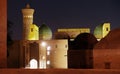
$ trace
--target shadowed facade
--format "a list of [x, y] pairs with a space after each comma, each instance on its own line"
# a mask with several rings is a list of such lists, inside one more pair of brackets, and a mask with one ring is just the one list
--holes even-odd
[[97, 43], [93, 51], [94, 64], [94, 68], [97, 69], [120, 69], [120, 59], [119, 61], [120, 57], [120, 28], [112, 30], [111, 30], [108, 35], [99, 42]]
[[89, 69], [93, 68], [93, 48], [97, 42], [97, 39], [94, 37], [95, 36], [89, 33], [81, 33], [83, 34], [79, 34], [75, 39], [71, 45], [68, 51], [68, 68], [75, 68], [88, 69], [89, 67]]

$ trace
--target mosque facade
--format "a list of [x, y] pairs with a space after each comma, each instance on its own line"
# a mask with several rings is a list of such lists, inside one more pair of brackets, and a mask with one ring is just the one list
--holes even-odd
[[21, 58], [20, 61], [21, 67], [30, 68], [38, 68], [42, 69], [51, 68], [67, 68], [67, 58], [66, 54], [67, 56], [68, 45], [68, 41], [66, 39], [58, 40], [53, 40], [52, 37], [52, 32], [50, 28], [45, 24], [42, 24], [39, 28], [37, 25], [33, 24], [33, 15], [35, 14], [33, 14], [35, 10], [31, 8], [30, 9], [30, 5], [27, 5], [26, 8], [22, 9], [23, 19], [23, 39], [21, 45], [21, 51], [20, 56], [24, 58]]
[[[18, 52], [17, 56], [15, 57], [18, 62], [19, 62], [18, 67], [23, 68], [39, 69], [56, 68], [60, 68], [64, 69], [71, 68], [75, 68], [72, 66], [76, 64], [77, 68], [93, 68], [93, 50], [92, 50], [97, 41], [96, 39], [99, 39], [98, 40], [103, 38], [109, 33], [110, 29], [110, 23], [105, 23], [99, 26], [97, 26], [94, 32], [94, 36], [90, 34], [90, 28], [72, 28], [62, 29], [58, 29], [56, 33], [53, 35], [52, 31], [46, 24], [42, 24], [40, 27], [33, 23], [34, 12], [35, 10], [31, 8], [30, 9], [30, 5], [27, 5], [25, 9], [24, 7], [22, 10], [23, 18], [23, 39], [19, 41], [18, 42], [15, 46], [12, 47], [13, 50], [16, 51]], [[9, 60], [13, 60], [11, 56]], [[76, 61], [78, 62], [75, 63], [75, 60]], [[19, 60], [17, 59], [18, 57], [19, 59]], [[81, 66], [81, 67], [77, 67], [79, 66]], [[18, 49], [16, 50], [13, 49]], [[87, 47], [86, 45], [87, 43]], [[84, 61], [83, 59], [84, 57]], [[81, 61], [81, 65], [80, 63]], [[82, 54], [79, 54], [80, 53]], [[73, 61], [74, 60], [74, 63]]]
[[[21, 66], [22, 66], [26, 68], [38, 68], [42, 69], [49, 68], [68, 68], [67, 54], [68, 48], [68, 39], [63, 39], [65, 38], [60, 39], [54, 38], [56, 39], [52, 39], [52, 32], [50, 28], [45, 24], [42, 24], [39, 28], [37, 25], [33, 24], [33, 14], [34, 16], [33, 12], [36, 10], [30, 8], [30, 5], [27, 5], [26, 8], [22, 9], [23, 19], [23, 39], [21, 47], [21, 57], [25, 57], [20, 59], [21, 61], [22, 59]], [[63, 32], [67, 33], [70, 37], [72, 39], [73, 39], [78, 35], [81, 33], [90, 33], [90, 29], [88, 28], [76, 28], [74, 29], [58, 29], [58, 33]]]

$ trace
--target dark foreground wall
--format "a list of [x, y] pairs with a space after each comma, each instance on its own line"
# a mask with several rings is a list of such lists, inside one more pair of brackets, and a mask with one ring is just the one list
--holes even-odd
[[111, 69], [43, 69], [45, 70], [41, 69], [43, 70], [37, 69], [0, 69], [0, 74], [120, 74], [120, 70], [118, 69], [113, 69], [115, 70]]
[[93, 50], [93, 57], [94, 65], [94, 69], [108, 69], [106, 68], [113, 69], [120, 69], [120, 28], [116, 28], [116, 29], [111, 30], [107, 36], [99, 41], [95, 46]]
[[7, 5], [7, 0], [0, 0], [0, 68], [5, 68], [7, 65], [7, 58], [6, 51], [7, 53], [6, 48], [6, 39], [7, 35], [6, 37], [7, 32], [6, 28], [7, 30], [7, 7], [6, 3]]

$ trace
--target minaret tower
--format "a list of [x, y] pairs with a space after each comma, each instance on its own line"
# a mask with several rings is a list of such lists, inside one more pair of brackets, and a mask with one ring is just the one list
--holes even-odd
[[30, 5], [28, 4], [27, 3], [26, 8], [22, 9], [23, 19], [23, 40], [28, 40], [28, 38], [30, 30], [30, 25], [33, 24], [33, 19], [34, 9], [30, 8]]

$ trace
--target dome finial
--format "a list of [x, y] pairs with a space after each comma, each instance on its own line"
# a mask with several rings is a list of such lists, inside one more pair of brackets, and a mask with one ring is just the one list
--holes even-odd
[[28, 5], [27, 3], [26, 8], [29, 9], [30, 7], [29, 3]]

